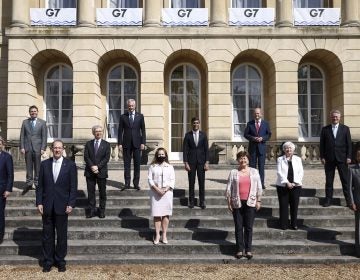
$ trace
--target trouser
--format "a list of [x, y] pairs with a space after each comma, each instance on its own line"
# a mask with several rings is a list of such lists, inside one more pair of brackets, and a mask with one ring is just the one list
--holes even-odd
[[0, 199], [0, 242], [3, 237], [4, 237], [5, 227], [5, 212], [6, 200], [3, 196], [3, 194], [2, 192]]
[[204, 203], [205, 203], [205, 175], [204, 164], [189, 164], [190, 168], [190, 171], [188, 171], [189, 191], [189, 201], [190, 203], [194, 203], [195, 193], [195, 180], [197, 174], [199, 189], [199, 195], [200, 205]]
[[233, 209], [233, 217], [235, 225], [235, 230], [236, 248], [237, 252], [243, 252], [245, 248], [245, 252], [252, 252], [252, 239], [253, 227], [255, 216], [256, 211], [255, 207], [249, 207], [246, 203], [246, 201], [241, 200], [241, 208], [237, 208]]
[[96, 206], [96, 197], [95, 193], [96, 183], [98, 184], [99, 194], [99, 207], [100, 211], [104, 211], [106, 207], [106, 198], [107, 200], [106, 191], [106, 178], [99, 178], [95, 176], [89, 176], [91, 177], [86, 177], [88, 196], [88, 204], [90, 211], [95, 212]]
[[348, 182], [348, 165], [345, 163], [335, 161], [329, 162], [331, 161], [326, 161], [325, 164], [325, 171], [326, 179], [325, 186], [326, 198], [328, 199], [332, 199], [333, 197], [333, 185], [335, 174], [335, 170], [337, 167], [338, 171], [338, 172], [341, 182], [344, 196], [347, 203], [348, 204], [350, 204], [350, 200], [351, 201], [349, 192], [347, 188]]
[[288, 215], [289, 217], [288, 206], [290, 205], [291, 226], [297, 226], [297, 217], [299, 201], [301, 191], [301, 187], [295, 187], [291, 189], [287, 188], [288, 187], [277, 186], [277, 191], [279, 203], [279, 219], [280, 227], [282, 227], [286, 228], [288, 225]]
[[[356, 256], [359, 257], [360, 257], [360, 223], [360, 209], [358, 208], [355, 212], [355, 248]], [[359, 207], [360, 205], [358, 205], [356, 206]]]
[[35, 188], [38, 184], [38, 179], [41, 161], [41, 155], [40, 151], [39, 153], [31, 151], [27, 151], [25, 154], [26, 172], [26, 182], [27, 186], [32, 186], [33, 183], [35, 186]]
[[260, 154], [257, 148], [256, 151], [250, 154], [250, 159], [249, 166], [253, 168], [258, 168], [259, 173], [263, 189], [265, 186], [264, 181], [265, 173], [264, 168], [265, 170], [265, 154]]
[[139, 186], [140, 174], [141, 152], [140, 148], [131, 147], [127, 147], [123, 149], [124, 170], [124, 174], [125, 186], [129, 187], [130, 186], [131, 176], [131, 158], [133, 158], [134, 169], [134, 173], [133, 182], [134, 187], [138, 187]]

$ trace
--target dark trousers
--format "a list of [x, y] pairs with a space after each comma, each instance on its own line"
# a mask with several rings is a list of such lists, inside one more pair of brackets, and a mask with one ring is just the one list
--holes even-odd
[[245, 252], [251, 252], [252, 248], [252, 239], [253, 227], [255, 216], [256, 211], [255, 207], [249, 207], [246, 203], [246, 201], [241, 201], [241, 208], [233, 209], [233, 217], [235, 225], [235, 229], [236, 247], [237, 252], [243, 252], [245, 248]]
[[[360, 212], [359, 208], [357, 209], [359, 210], [355, 211], [355, 248], [356, 256], [359, 257], [360, 257]], [[357, 204], [357, 207], [359, 207], [359, 206]]]
[[327, 161], [325, 163], [325, 169], [326, 181], [325, 186], [326, 198], [328, 199], [332, 199], [333, 197], [333, 185], [335, 173], [335, 169], [337, 168], [338, 169], [338, 173], [341, 181], [343, 192], [345, 198], [347, 203], [349, 204], [350, 200], [350, 195], [347, 189], [348, 181], [348, 166], [346, 163], [342, 163], [335, 161], [331, 162]]
[[0, 201], [0, 242], [3, 237], [4, 237], [5, 225], [5, 212], [6, 200], [3, 196], [3, 194], [1, 194]]
[[261, 182], [264, 189], [265, 183], [264, 185], [265, 170], [264, 172], [265, 164], [265, 158], [266, 158], [265, 154], [260, 154], [257, 148], [256, 151], [250, 154], [250, 161], [249, 163], [250, 167], [254, 168], [258, 168], [259, 173], [261, 180]]
[[32, 186], [33, 183], [36, 187], [38, 184], [38, 179], [41, 161], [41, 154], [35, 152], [29, 151], [28, 150], [25, 154], [26, 172], [26, 182], [27, 186]]
[[99, 205], [100, 211], [105, 211], [106, 205], [106, 198], [107, 200], [106, 193], [106, 178], [99, 178], [95, 176], [89, 176], [91, 177], [86, 177], [87, 188], [88, 194], [88, 202], [89, 210], [93, 213], [95, 213], [96, 207], [96, 197], [95, 193], [96, 183], [98, 184], [99, 194]]
[[140, 148], [130, 147], [125, 147], [127, 148], [123, 148], [124, 172], [125, 186], [129, 187], [130, 186], [131, 176], [131, 158], [133, 158], [134, 169], [134, 173], [133, 182], [134, 187], [138, 187], [139, 186], [140, 174], [141, 152]]
[[200, 205], [204, 203], [205, 203], [205, 175], [204, 164], [189, 164], [190, 168], [190, 171], [188, 172], [189, 190], [189, 201], [190, 203], [194, 203], [195, 193], [194, 189], [195, 187], [195, 179], [197, 174], [199, 189], [199, 195]]
[[289, 204], [290, 204], [290, 208], [291, 226], [297, 226], [297, 217], [299, 201], [301, 191], [301, 187], [295, 187], [291, 189], [287, 188], [288, 187], [277, 186], [277, 191], [279, 203], [279, 219], [280, 227], [283, 228], [287, 228], [288, 226], [288, 218], [289, 214], [288, 209]]
[[[66, 264], [65, 259], [67, 252], [67, 237], [68, 219], [68, 215], [57, 215], [54, 211], [49, 215], [44, 214], [42, 217], [43, 224], [42, 241], [44, 261], [43, 265], [49, 267], [55, 264], [59, 266], [63, 266]], [[55, 230], [56, 232], [57, 240], [55, 246]]]

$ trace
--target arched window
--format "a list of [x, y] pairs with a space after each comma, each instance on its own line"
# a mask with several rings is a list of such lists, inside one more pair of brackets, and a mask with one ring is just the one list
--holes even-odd
[[201, 8], [200, 4], [200, 0], [170, 0], [170, 7], [173, 8]]
[[316, 67], [309, 64], [305, 64], [300, 67], [298, 71], [298, 94], [299, 126], [299, 140], [309, 140], [320, 137], [321, 128], [324, 124], [324, 80], [321, 71]]
[[237, 138], [242, 141], [244, 130], [248, 121], [252, 118], [252, 113], [254, 109], [258, 107], [262, 107], [262, 79], [260, 74], [258, 70], [254, 67], [248, 64], [243, 64], [238, 67], [233, 71], [232, 80], [233, 113], [233, 132], [234, 138]]
[[73, 117], [73, 74], [72, 70], [68, 65], [60, 64], [53, 67], [47, 72], [45, 80], [45, 97], [46, 117], [49, 141], [59, 138], [64, 139], [72, 139]]
[[[137, 102], [138, 90], [138, 79], [136, 71], [129, 65], [125, 64], [120, 64], [111, 69], [108, 75], [107, 84], [108, 93], [107, 96], [107, 126], [108, 138], [116, 139], [118, 135], [118, 127], [120, 116], [127, 110], [127, 106], [126, 101], [129, 99], [135, 99]], [[137, 104], [137, 110], [138, 108], [138, 102]]]
[[47, 3], [47, 7], [50, 8], [54, 9], [55, 8], [76, 8], [76, 0], [48, 0]]
[[171, 159], [182, 159], [182, 143], [185, 132], [191, 129], [190, 122], [192, 117], [200, 116], [200, 88], [200, 75], [197, 69], [193, 66], [189, 64], [183, 64], [178, 66], [171, 72], [170, 79], [170, 100], [171, 104], [170, 108], [171, 112], [170, 145]]
[[263, 0], [231, 0], [231, 7], [234, 8], [261, 8]]
[[113, 8], [139, 8], [139, 0], [108, 0], [109, 2], [109, 3], [108, 7]]

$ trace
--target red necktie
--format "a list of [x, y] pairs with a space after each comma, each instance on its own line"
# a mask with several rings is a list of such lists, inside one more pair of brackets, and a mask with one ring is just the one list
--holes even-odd
[[259, 133], [259, 131], [260, 127], [259, 122], [256, 122], [256, 131], [258, 135]]

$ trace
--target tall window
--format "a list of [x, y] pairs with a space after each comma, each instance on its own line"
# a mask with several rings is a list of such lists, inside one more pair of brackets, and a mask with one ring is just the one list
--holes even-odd
[[108, 138], [117, 138], [118, 134], [118, 127], [120, 116], [127, 110], [127, 106], [126, 101], [129, 99], [133, 99], [137, 100], [138, 86], [138, 80], [136, 72], [133, 68], [126, 64], [121, 64], [116, 66], [109, 72], [108, 79], [108, 94], [107, 101], [108, 119], [107, 123], [108, 129]]
[[[324, 4], [327, 4], [327, 7], [329, 7], [329, 0], [294, 0], [294, 8], [320, 8], [324, 7]], [[327, 3], [324, 3], [325, 2]]]
[[247, 123], [252, 117], [252, 113], [254, 109], [258, 107], [262, 107], [262, 79], [260, 74], [256, 68], [248, 64], [244, 64], [236, 68], [233, 73], [232, 82], [233, 108], [233, 132], [235, 138], [242, 138]]
[[66, 65], [61, 64], [53, 67], [47, 73], [45, 80], [45, 93], [46, 113], [46, 117], [48, 133], [48, 138], [53, 139], [61, 138], [70, 139], [72, 138], [73, 119], [73, 76], [72, 69]]
[[48, 8], [76, 8], [76, 0], [48, 0]]
[[262, 6], [262, 0], [232, 0], [232, 8], [261, 8]]
[[312, 140], [310, 139], [320, 137], [320, 132], [324, 122], [324, 81], [323, 76], [319, 69], [312, 65], [307, 64], [300, 67], [298, 71], [298, 88], [299, 126], [299, 136], [300, 140]]
[[171, 151], [173, 154], [173, 158], [179, 157], [181, 159], [180, 155], [182, 151], [182, 142], [186, 131], [190, 130], [190, 122], [192, 117], [199, 116], [201, 115], [200, 108], [200, 76], [197, 70], [194, 66], [188, 64], [184, 64], [177, 67], [172, 71], [170, 80], [171, 120]]
[[171, 8], [200, 8], [200, 0], [170, 0], [171, 2]]
[[109, 7], [112, 8], [138, 8], [139, 6], [139, 1], [137, 0], [109, 0]]

